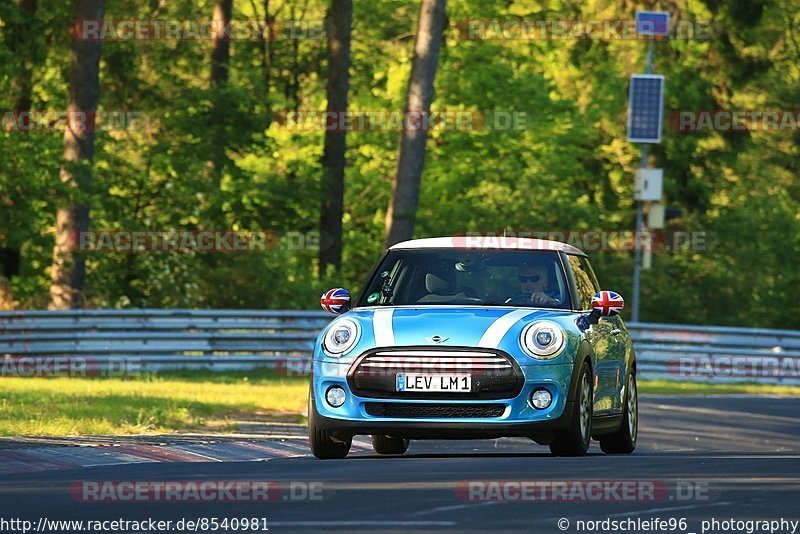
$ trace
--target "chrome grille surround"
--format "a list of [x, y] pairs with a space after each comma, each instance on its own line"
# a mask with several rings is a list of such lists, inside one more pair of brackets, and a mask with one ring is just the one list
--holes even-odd
[[[524, 382], [524, 377], [518, 364], [505, 352], [495, 349], [452, 347], [413, 346], [372, 349], [359, 356], [353, 363], [348, 372], [348, 383], [353, 393], [359, 396], [371, 398], [448, 399], [508, 399], [518, 395]], [[472, 391], [468, 393], [416, 392], [396, 392], [396, 377], [398, 373], [437, 374], [455, 375], [468, 374], [472, 376]]]

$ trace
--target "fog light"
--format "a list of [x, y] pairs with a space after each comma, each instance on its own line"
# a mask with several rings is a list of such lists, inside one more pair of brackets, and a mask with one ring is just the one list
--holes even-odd
[[537, 409], [544, 409], [550, 406], [552, 400], [552, 396], [548, 390], [544, 389], [535, 389], [531, 395], [531, 404]]
[[345, 401], [346, 395], [345, 391], [341, 387], [335, 386], [328, 389], [326, 393], [326, 399], [329, 405], [333, 407], [337, 408], [343, 405]]

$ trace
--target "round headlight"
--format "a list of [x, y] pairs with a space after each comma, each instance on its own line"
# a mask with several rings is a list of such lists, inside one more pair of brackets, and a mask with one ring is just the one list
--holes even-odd
[[565, 345], [565, 336], [563, 331], [560, 326], [553, 322], [549, 321], [537, 321], [527, 326], [523, 331], [521, 337], [521, 345], [527, 354], [535, 358], [540, 359], [548, 359], [553, 358], [559, 354]]
[[357, 323], [349, 319], [342, 319], [334, 322], [328, 329], [324, 337], [322, 345], [324, 352], [330, 356], [338, 357], [346, 353], [353, 348], [358, 340], [360, 331]]

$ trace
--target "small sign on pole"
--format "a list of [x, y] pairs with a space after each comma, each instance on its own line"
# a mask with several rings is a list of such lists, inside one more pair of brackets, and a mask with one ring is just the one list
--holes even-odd
[[646, 238], [643, 242], [643, 258], [642, 269], [647, 270], [651, 269], [652, 265], [652, 258], [653, 254], [652, 245], [652, 234], [648, 233]]
[[665, 208], [664, 204], [659, 203], [655, 204], [651, 204], [649, 207], [647, 225], [648, 229], [654, 230], [663, 229], [665, 221]]
[[667, 36], [669, 32], [669, 19], [670, 17], [668, 12], [644, 11], [636, 11], [636, 31], [637, 35]]

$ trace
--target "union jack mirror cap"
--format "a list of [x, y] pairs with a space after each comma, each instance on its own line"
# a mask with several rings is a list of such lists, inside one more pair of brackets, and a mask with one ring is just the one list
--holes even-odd
[[348, 311], [350, 307], [351, 295], [345, 288], [334, 288], [323, 293], [321, 297], [321, 305], [324, 310], [330, 313], [336, 314], [340, 314]]
[[611, 291], [600, 291], [594, 295], [591, 302], [593, 310], [595, 310], [599, 312], [601, 316], [608, 317], [612, 317], [621, 313], [624, 307], [624, 299], [618, 293]]

